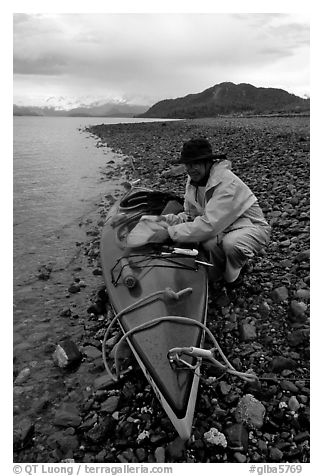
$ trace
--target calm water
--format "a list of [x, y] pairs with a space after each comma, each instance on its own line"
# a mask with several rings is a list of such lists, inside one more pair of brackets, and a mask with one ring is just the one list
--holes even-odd
[[68, 249], [75, 245], [76, 237], [72, 244], [68, 227], [75, 226], [94, 207], [101, 194], [109, 192], [109, 183], [100, 181], [99, 169], [105, 166], [111, 159], [118, 160], [117, 156], [106, 149], [95, 147], [96, 139], [80, 129], [91, 124], [123, 122], [143, 122], [143, 119], [131, 119], [28, 117], [14, 117], [13, 171], [14, 171], [13, 195], [14, 211], [14, 242], [13, 246], [14, 262], [14, 286], [21, 286], [34, 276], [39, 266], [51, 262], [58, 267], [61, 261], [68, 258]]
[[[91, 267], [86, 266], [87, 261], [80, 248], [76, 246], [76, 242], [88, 242], [87, 229], [96, 226], [101, 217], [98, 209], [104, 195], [121, 193], [120, 181], [120, 169], [115, 165], [124, 161], [120, 154], [114, 154], [105, 147], [96, 147], [97, 139], [83, 130], [86, 125], [95, 124], [136, 121], [127, 119], [77, 118], [24, 117], [14, 117], [13, 172], [14, 235], [13, 250], [14, 259], [13, 268], [13, 338], [14, 378], [22, 371], [27, 371], [27, 379], [21, 383], [14, 381], [14, 421], [18, 423], [23, 416], [30, 415], [35, 419], [34, 405], [45, 393], [52, 402], [57, 402], [66, 395], [64, 373], [52, 362], [52, 353], [59, 341], [68, 335], [77, 344], [84, 332], [84, 318], [87, 306], [96, 290]], [[93, 379], [84, 364], [78, 371], [75, 377], [80, 388], [85, 388]], [[76, 275], [85, 280], [85, 288], [71, 299], [67, 290]], [[52, 406], [48, 407], [48, 416], [45, 409], [41, 423], [37, 420], [41, 432], [51, 431]], [[48, 281], [38, 279], [39, 267], [51, 264], [52, 272]], [[99, 171], [108, 167], [118, 176], [108, 179]], [[73, 318], [62, 317], [60, 313], [66, 306], [73, 309]], [[4, 278], [8, 274], [4, 268]]]

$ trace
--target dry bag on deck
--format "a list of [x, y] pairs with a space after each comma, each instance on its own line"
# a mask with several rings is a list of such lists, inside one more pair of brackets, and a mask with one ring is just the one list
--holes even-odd
[[126, 242], [126, 246], [130, 248], [140, 247], [146, 244], [151, 243], [157, 243], [161, 241], [156, 238], [156, 232], [163, 230], [168, 228], [168, 223], [164, 220], [160, 220], [160, 216], [143, 215], [135, 227], [131, 231], [127, 237]]

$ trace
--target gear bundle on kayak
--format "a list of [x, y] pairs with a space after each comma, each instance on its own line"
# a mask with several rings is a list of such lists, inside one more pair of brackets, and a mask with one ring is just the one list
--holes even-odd
[[[175, 200], [179, 205], [182, 200], [172, 194], [140, 188], [133, 188], [111, 209], [102, 233], [101, 242], [101, 260], [106, 287], [115, 316], [107, 329], [103, 342], [103, 357], [106, 368], [112, 378], [117, 380], [120, 376], [117, 354], [120, 344], [126, 340], [148, 381], [154, 390], [158, 399], [180, 436], [185, 440], [190, 437], [198, 388], [202, 358], [206, 358], [211, 363], [222, 370], [249, 380], [257, 378], [252, 374], [237, 372], [228, 361], [219, 347], [214, 337], [206, 326], [208, 295], [208, 282], [207, 269], [210, 264], [196, 245], [192, 248], [167, 246], [150, 242], [141, 247], [129, 248], [127, 244], [127, 238], [142, 216], [160, 215], [168, 203]], [[115, 373], [110, 370], [105, 354], [106, 343], [110, 330], [117, 320], [124, 334], [117, 347], [115, 355]], [[203, 349], [204, 339], [206, 334], [214, 345], [211, 350]], [[220, 363], [214, 356], [216, 351], [220, 353], [225, 364]]]

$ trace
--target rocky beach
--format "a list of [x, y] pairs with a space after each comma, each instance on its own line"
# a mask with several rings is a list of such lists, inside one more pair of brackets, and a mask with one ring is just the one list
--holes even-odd
[[[49, 263], [40, 268], [32, 285], [36, 297], [46, 304], [43, 321], [31, 337], [27, 334], [31, 318], [21, 321], [19, 332], [25, 339], [14, 339], [14, 461], [55, 463], [65, 461], [100, 463], [180, 463], [309, 462], [310, 446], [310, 173], [309, 157], [310, 137], [309, 117], [222, 117], [224, 118], [92, 126], [86, 131], [97, 138], [97, 147], [107, 148], [116, 153], [117, 160], [112, 160], [102, 172], [101, 180], [116, 184], [114, 193], [104, 195], [91, 215], [79, 223], [79, 232], [75, 245], [75, 256], [67, 268], [53, 272]], [[186, 444], [179, 438], [127, 347], [123, 348], [122, 357], [132, 368], [125, 379], [116, 384], [106, 375], [101, 354], [101, 341], [112, 316], [103, 280], [100, 259], [100, 234], [108, 211], [123, 192], [122, 182], [140, 179], [142, 186], [184, 194], [186, 173], [177, 162], [183, 141], [197, 136], [207, 137], [215, 151], [226, 153], [234, 171], [254, 192], [272, 229], [271, 240], [267, 248], [251, 261], [241, 286], [227, 295], [209, 295], [208, 326], [237, 371], [253, 370], [260, 379], [256, 384], [248, 384], [232, 376], [217, 374], [212, 367], [203, 367], [191, 439]], [[67, 368], [61, 358], [60, 346], [69, 349], [76, 361], [75, 367]], [[107, 345], [112, 357], [120, 333], [116, 327]], [[28, 358], [31, 345], [39, 347], [39, 358]]]

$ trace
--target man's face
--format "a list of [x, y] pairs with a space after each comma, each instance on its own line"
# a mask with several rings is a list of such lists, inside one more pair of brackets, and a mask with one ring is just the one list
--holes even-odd
[[192, 162], [185, 164], [185, 165], [187, 172], [190, 177], [194, 182], [198, 182], [204, 178], [208, 172], [207, 164], [203, 161], [192, 161]]

